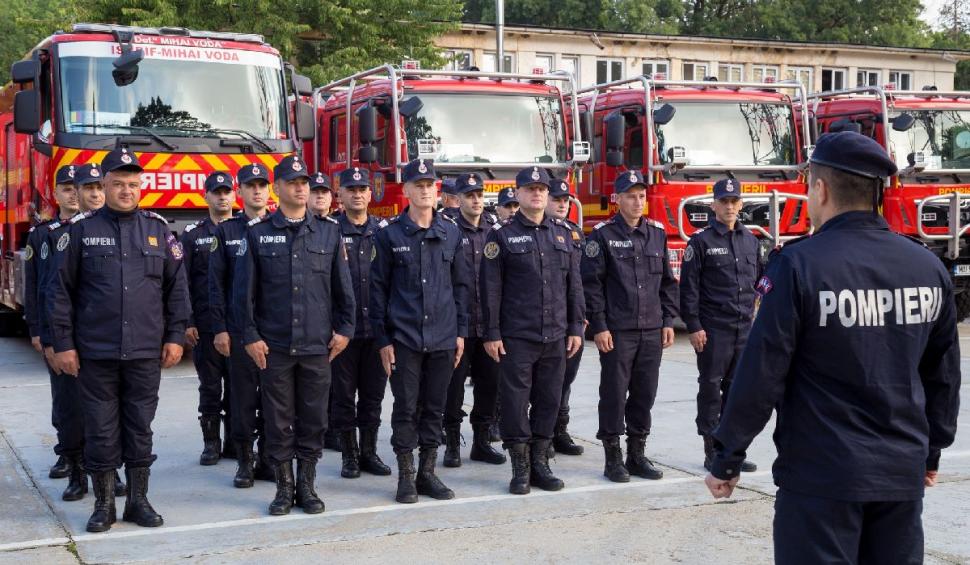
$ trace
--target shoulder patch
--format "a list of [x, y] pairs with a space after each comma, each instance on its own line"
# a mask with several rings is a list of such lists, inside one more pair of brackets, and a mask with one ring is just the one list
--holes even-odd
[[599, 244], [595, 239], [591, 239], [586, 243], [585, 250], [585, 255], [590, 258], [596, 258], [600, 253], [600, 248]]
[[250, 220], [247, 222], [247, 226], [253, 226], [263, 221], [267, 216], [268, 215], [264, 215]]
[[605, 222], [599, 222], [599, 223], [595, 225], [593, 229], [596, 230], [598, 230], [602, 228], [608, 224]]
[[489, 241], [484, 247], [483, 253], [486, 259], [492, 260], [499, 256], [500, 250], [498, 243], [494, 241]]
[[167, 225], [169, 223], [167, 219], [162, 216], [161, 215], [149, 210], [142, 210], [142, 214], [146, 217], [155, 219], [160, 221]]
[[183, 233], [187, 233], [193, 230], [198, 227], [201, 223], [201, 221], [200, 221], [189, 224], [185, 228]]
[[694, 256], [694, 248], [689, 243], [685, 249], [683, 255], [683, 259], [682, 257], [683, 262], [688, 262], [692, 260]]

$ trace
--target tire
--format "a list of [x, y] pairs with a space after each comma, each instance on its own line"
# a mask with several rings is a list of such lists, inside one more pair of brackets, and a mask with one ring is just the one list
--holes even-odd
[[955, 297], [958, 323], [966, 319], [970, 314], [970, 288], [959, 293]]
[[27, 329], [26, 324], [21, 314], [4, 306], [0, 306], [0, 337], [22, 337], [27, 335]]

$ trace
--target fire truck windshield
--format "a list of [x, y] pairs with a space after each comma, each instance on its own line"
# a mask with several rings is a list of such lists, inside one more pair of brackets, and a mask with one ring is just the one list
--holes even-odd
[[[961, 111], [955, 110], [918, 110], [905, 112], [915, 117], [915, 124], [906, 131], [897, 131], [890, 128], [890, 148], [900, 169], [908, 167], [908, 155], [912, 153], [923, 152], [927, 170], [962, 169], [970, 169], [970, 110]], [[891, 119], [900, 113], [890, 114]]]
[[233, 130], [247, 132], [261, 139], [283, 139], [287, 137], [287, 109], [279, 57], [263, 52], [220, 49], [171, 49], [148, 53], [138, 67], [138, 77], [131, 85], [118, 87], [112, 78], [113, 44], [98, 42], [78, 42], [61, 45], [59, 64], [61, 116], [59, 127], [64, 132], [106, 135], [128, 134], [138, 129], [162, 136], [217, 136], [213, 130]]
[[670, 161], [668, 150], [673, 147], [682, 147], [686, 149], [690, 167], [717, 166], [783, 166], [796, 164], [792, 109], [788, 106], [780, 104], [723, 102], [680, 102], [667, 100], [677, 111], [675, 116], [668, 124], [657, 127], [658, 146], [662, 164]]
[[439, 163], [550, 163], [566, 161], [566, 143], [559, 99], [543, 96], [421, 93], [420, 98], [424, 105], [417, 114], [406, 119], [405, 125], [409, 158], [421, 156], [433, 157]]

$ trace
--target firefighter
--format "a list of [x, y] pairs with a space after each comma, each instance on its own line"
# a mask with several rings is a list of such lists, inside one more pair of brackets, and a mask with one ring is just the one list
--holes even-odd
[[164, 521], [147, 500], [150, 466], [156, 458], [152, 451], [152, 424], [157, 406], [161, 369], [175, 365], [181, 359], [184, 336], [190, 309], [181, 244], [168, 229], [166, 219], [152, 212], [139, 210], [142, 168], [135, 154], [123, 147], [107, 154], [102, 161], [106, 207], [86, 213], [58, 238], [56, 246], [63, 254], [51, 298], [51, 328], [56, 369], [78, 377], [85, 431], [84, 462], [91, 475], [96, 502], [86, 529], [91, 532], [106, 532], [115, 521], [115, 470], [124, 462], [129, 491], [122, 518], [145, 527], [159, 527]]
[[[296, 154], [282, 159], [274, 170], [274, 186], [280, 205], [274, 213], [250, 221], [241, 256], [237, 261], [232, 303], [234, 318], [242, 324], [241, 333], [246, 352], [260, 370], [260, 385], [268, 456], [273, 466], [277, 492], [268, 509], [271, 515], [288, 515], [294, 503], [308, 514], [322, 513], [326, 507], [314, 489], [316, 466], [323, 448], [323, 436], [326, 431], [332, 360], [343, 351], [354, 331], [356, 308], [347, 257], [336, 220], [311, 214], [308, 209], [309, 179], [305, 163]], [[296, 480], [294, 484], [293, 458], [297, 460]]]
[[[276, 481], [266, 456], [264, 427], [260, 412], [259, 369], [245, 351], [240, 330], [233, 330], [238, 324], [230, 323], [232, 312], [228, 305], [231, 300], [236, 262], [243, 253], [248, 222], [265, 216], [269, 200], [270, 171], [262, 164], [247, 164], [239, 168], [236, 176], [238, 196], [244, 205], [241, 212], [217, 225], [213, 236], [212, 249], [209, 254], [209, 311], [214, 334], [213, 345], [222, 356], [229, 359], [230, 384], [228, 388], [232, 418], [230, 434], [237, 460], [237, 470], [232, 483], [237, 488], [251, 488], [255, 479]], [[253, 444], [256, 440], [259, 451], [254, 455]]]
[[774, 550], [777, 563], [922, 563], [924, 554], [921, 514], [925, 486], [935, 485], [942, 450], [953, 442], [959, 410], [960, 364], [959, 339], [952, 281], [943, 263], [920, 244], [890, 231], [879, 210], [883, 178], [894, 176], [898, 168], [876, 141], [851, 131], [820, 135], [809, 162], [808, 212], [815, 234], [791, 242], [772, 253], [757, 288], [762, 300], [736, 371], [724, 411], [714, 432], [715, 456], [705, 483], [715, 498], [729, 497], [738, 482], [748, 446], [777, 409], [774, 437], [778, 453], [773, 469], [775, 485]]
[[460, 214], [460, 200], [456, 188], [456, 179], [452, 178], [448, 178], [441, 181], [441, 207], [440, 212], [452, 220], [456, 220]]
[[518, 172], [516, 196], [522, 207], [511, 219], [499, 223], [488, 235], [481, 272], [481, 297], [486, 337], [485, 347], [490, 357], [500, 364], [501, 434], [504, 447], [509, 450], [513, 473], [509, 488], [512, 494], [527, 494], [532, 484], [544, 490], [561, 490], [565, 484], [552, 473], [548, 463], [548, 451], [554, 431], [561, 397], [566, 360], [577, 354], [582, 345], [584, 306], [579, 268], [579, 254], [572, 243], [572, 232], [562, 221], [546, 214], [550, 179], [546, 171], [538, 167], [528, 167]]
[[519, 209], [519, 205], [514, 188], [509, 187], [499, 192], [495, 209], [496, 214], [500, 222], [504, 221], [512, 217]]
[[[582, 266], [583, 280], [591, 332], [600, 355], [601, 367], [598, 438], [603, 442], [605, 457], [604, 475], [613, 482], [628, 482], [631, 474], [654, 481], [664, 475], [645, 455], [645, 442], [651, 430], [651, 412], [657, 392], [662, 350], [674, 344], [673, 320], [677, 317], [677, 284], [669, 264], [665, 231], [663, 225], [642, 216], [647, 196], [643, 177], [639, 171], [624, 171], [614, 181], [614, 192], [617, 196], [618, 213], [595, 227], [584, 247]], [[627, 456], [625, 465], [619, 439], [625, 430], [627, 438]]]
[[471, 269], [469, 296], [468, 331], [463, 354], [453, 373], [448, 389], [448, 395], [444, 418], [446, 446], [443, 463], [447, 467], [461, 467], [459, 444], [461, 436], [460, 427], [465, 414], [462, 408], [464, 401], [464, 384], [467, 377], [471, 376], [473, 386], [474, 402], [470, 417], [473, 433], [473, 442], [469, 456], [471, 460], [495, 464], [506, 463], [506, 456], [490, 446], [490, 428], [495, 422], [499, 369], [498, 364], [488, 356], [484, 349], [484, 321], [482, 317], [479, 296], [480, 269], [485, 239], [497, 220], [492, 214], [484, 212], [484, 182], [478, 174], [468, 173], [456, 177], [456, 188], [460, 202], [460, 211], [457, 222], [462, 234], [462, 252]]
[[[737, 219], [742, 206], [739, 181], [724, 178], [714, 184], [712, 208], [714, 215], [707, 229], [700, 230], [693, 235], [684, 251], [680, 283], [680, 312], [689, 333], [690, 342], [697, 355], [698, 383], [696, 427], [704, 443], [704, 467], [709, 471], [713, 454], [713, 441], [709, 436], [716, 426], [729, 392], [734, 369], [749, 332], [755, 304], [755, 286], [761, 271], [759, 240]], [[753, 462], [744, 461], [742, 471], [753, 472], [758, 468]]]
[[[469, 268], [461, 251], [461, 234], [454, 220], [434, 210], [436, 195], [436, 177], [432, 160], [419, 159], [409, 162], [402, 172], [405, 196], [410, 203], [403, 213], [383, 222], [374, 239], [375, 257], [372, 261], [369, 316], [385, 372], [389, 377], [394, 400], [391, 419], [392, 431], [391, 443], [397, 456], [399, 474], [396, 500], [400, 503], [415, 503], [419, 494], [441, 500], [454, 499], [454, 493], [435, 474], [437, 450], [442, 434], [442, 419], [451, 375], [461, 357], [468, 330], [467, 312]], [[413, 452], [420, 447], [419, 468], [415, 472]]]
[[[185, 253], [183, 262], [189, 285], [192, 311], [186, 332], [186, 343], [192, 347], [193, 360], [199, 379], [199, 418], [204, 444], [199, 463], [206, 466], [216, 465], [221, 457], [235, 458], [234, 443], [230, 441], [231, 421], [229, 360], [215, 348], [214, 339], [215, 333], [209, 306], [209, 257], [212, 252], [218, 250], [218, 243], [213, 246], [218, 225], [231, 216], [234, 199], [232, 175], [222, 171], [217, 171], [208, 175], [204, 182], [205, 198], [209, 213], [203, 220], [187, 225], [180, 240]], [[220, 435], [220, 427], [224, 424], [225, 431], [225, 450]]]
[[[574, 456], [581, 455], [584, 451], [583, 447], [574, 442], [568, 431], [569, 413], [569, 401], [571, 386], [577, 376], [584, 348], [580, 348], [576, 354], [567, 360], [561, 399], [552, 445], [555, 452]], [[548, 216], [562, 220], [563, 224], [571, 231], [571, 241], [577, 251], [581, 253], [585, 238], [581, 227], [569, 220], [570, 200], [569, 184], [564, 180], [553, 177], [550, 181], [549, 199], [546, 210]]]
[[321, 172], [317, 172], [311, 176], [309, 181], [310, 193], [308, 204], [311, 213], [322, 216], [329, 216], [331, 213], [331, 208], [333, 201], [333, 193], [329, 176]]
[[[371, 262], [375, 255], [374, 240], [380, 221], [377, 217], [368, 214], [367, 208], [371, 200], [371, 183], [367, 169], [354, 168], [341, 171], [339, 189], [343, 211], [337, 218], [348, 255], [357, 306], [357, 319], [355, 332], [346, 350], [334, 360], [331, 404], [332, 408], [331, 420], [339, 435], [342, 452], [341, 477], [358, 478], [361, 471], [381, 476], [391, 475], [391, 470], [378, 456], [376, 447], [381, 418], [381, 407], [385, 394], [388, 376], [382, 366], [378, 347], [368, 319], [370, 299], [370, 278]], [[357, 428], [361, 431], [358, 444]]]

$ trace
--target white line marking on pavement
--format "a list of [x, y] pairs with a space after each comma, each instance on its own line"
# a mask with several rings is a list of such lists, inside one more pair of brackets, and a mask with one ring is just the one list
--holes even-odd
[[0, 544], [0, 552], [15, 551], [62, 545], [65, 545], [71, 542], [70, 538], [62, 537], [60, 538], [50, 538], [33, 540], [22, 542], [17, 542], [4, 544]]
[[[536, 497], [553, 496], [663, 486], [699, 482], [703, 482], [704, 477], [693, 476], [655, 481], [638, 481], [627, 483], [611, 483], [590, 485], [553, 492], [537, 490], [526, 496], [507, 494], [488, 495], [443, 501], [432, 500], [415, 504], [394, 504], [330, 511], [313, 515], [300, 513], [295, 509], [296, 513], [283, 516], [271, 516], [157, 528], [145, 528], [128, 531], [110, 532], [102, 534], [81, 534], [73, 537], [74, 542], [83, 542], [158, 535], [185, 532], [193, 532], [242, 526], [283, 523], [289, 521], [309, 520], [335, 517], [394, 512], [437, 507], [514, 500], [526, 502]], [[744, 477], [757, 477], [770, 475], [769, 471], [744, 474]]]

